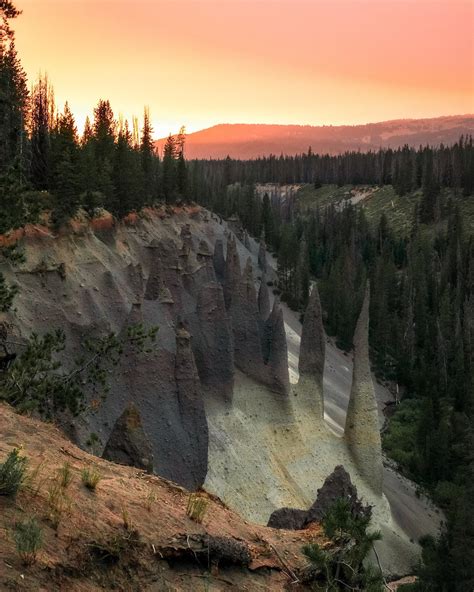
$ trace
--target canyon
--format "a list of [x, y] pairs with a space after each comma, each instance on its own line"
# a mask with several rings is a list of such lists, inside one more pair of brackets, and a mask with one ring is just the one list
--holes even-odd
[[265, 526], [274, 512], [282, 509], [309, 510], [326, 478], [341, 464], [349, 474], [363, 501], [373, 506], [373, 526], [384, 534], [376, 549], [386, 574], [406, 575], [419, 557], [418, 536], [438, 529], [440, 516], [424, 496], [416, 497], [414, 486], [384, 464], [380, 440], [383, 405], [392, 395], [371, 376], [368, 346], [368, 295], [364, 303], [356, 329], [354, 359], [338, 350], [325, 335], [317, 286], [313, 288], [303, 324], [274, 294], [275, 262], [263, 245], [246, 234], [235, 219], [227, 221], [197, 206], [148, 209], [117, 224], [107, 213], [92, 221], [76, 219], [71, 229], [56, 236], [43, 226], [31, 226], [15, 235], [25, 254], [25, 261], [16, 267], [4, 263], [6, 278], [20, 287], [13, 311], [1, 316], [19, 352], [25, 337], [60, 327], [67, 336], [67, 349], [60, 355], [65, 368], [80, 354], [82, 340], [111, 331], [121, 334], [132, 325], [159, 326], [156, 346], [144, 352], [125, 351], [118, 366], [109, 375], [110, 392], [103, 398], [90, 391], [87, 411], [78, 417], [63, 415], [59, 426], [79, 447], [110, 460], [144, 469], [190, 490], [205, 489], [247, 520]]

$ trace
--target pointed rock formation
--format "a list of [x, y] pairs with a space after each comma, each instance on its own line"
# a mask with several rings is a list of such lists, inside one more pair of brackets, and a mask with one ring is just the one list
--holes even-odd
[[324, 413], [323, 382], [325, 355], [325, 343], [326, 341], [322, 318], [322, 313], [319, 294], [316, 284], [314, 284], [310, 296], [305, 312], [301, 338], [300, 350], [298, 367], [299, 369], [299, 377], [298, 388], [303, 391], [304, 395], [314, 401], [314, 408], [318, 415], [323, 419]]
[[247, 261], [243, 276], [238, 278], [238, 282], [235, 285], [231, 302], [230, 311], [234, 340], [234, 351], [235, 363], [239, 369], [260, 381], [267, 382], [261, 346], [261, 337], [259, 329], [259, 315], [251, 261], [249, 257]]
[[220, 283], [224, 283], [225, 273], [226, 261], [224, 257], [223, 242], [220, 238], [215, 243], [214, 249], [213, 262], [215, 272], [217, 279]]
[[241, 273], [240, 262], [235, 239], [231, 234], [227, 241], [227, 248], [224, 277], [224, 298], [227, 310], [230, 309], [233, 298], [236, 298], [239, 290], [241, 279]]
[[258, 264], [260, 268], [263, 272], [266, 272], [267, 268], [266, 253], [266, 246], [264, 238], [263, 239], [263, 235], [260, 240], [259, 246], [258, 257]]
[[182, 269], [179, 262], [178, 257], [177, 245], [173, 240], [169, 239], [158, 240], [154, 239], [148, 247], [150, 254], [150, 268], [149, 275], [145, 290], [145, 300], [157, 300], [166, 288], [171, 295], [172, 300], [177, 304], [178, 309], [180, 308], [183, 289], [181, 274]]
[[116, 463], [135, 467], [151, 473], [153, 470], [153, 456], [150, 442], [143, 428], [140, 415], [138, 410], [133, 403], [130, 403], [116, 422], [103, 452], [103, 458], [112, 461]]
[[213, 263], [213, 257], [208, 244], [205, 240], [201, 240], [197, 252], [197, 260], [199, 267], [196, 276], [196, 280], [199, 286], [205, 283], [217, 281]]
[[266, 275], [267, 274], [263, 273], [260, 284], [259, 288], [258, 297], [258, 307], [260, 315], [262, 321], [266, 321], [268, 319], [271, 310], [270, 305], [270, 301], [268, 287], [266, 281]]
[[309, 510], [303, 510], [292, 508], [280, 508], [272, 513], [268, 522], [268, 526], [275, 528], [294, 530], [299, 530], [307, 528], [310, 524], [315, 522], [320, 523], [327, 512], [336, 501], [341, 498], [347, 500], [350, 511], [353, 516], [370, 517], [372, 512], [372, 507], [368, 505], [364, 505], [358, 497], [357, 489], [352, 483], [349, 475], [342, 465], [338, 465], [324, 483], [317, 493], [317, 498]]
[[358, 497], [357, 488], [352, 482], [349, 474], [342, 465], [338, 465], [331, 474], [326, 479], [322, 487], [317, 492], [317, 498], [307, 513], [305, 523], [306, 527], [310, 522], [321, 522], [327, 512], [336, 501], [341, 498], [345, 499], [349, 504], [350, 511], [353, 516], [370, 517], [373, 509], [368, 505], [364, 505]]
[[246, 249], [250, 251], [251, 248], [249, 236], [246, 230], [245, 230], [243, 234], [243, 243]]
[[190, 228], [190, 224], [186, 224], [182, 227], [181, 231], [180, 236], [183, 243], [183, 246], [185, 246], [187, 250], [192, 251], [194, 250], [193, 238], [192, 233]]
[[288, 365], [288, 356], [286, 336], [284, 325], [283, 312], [278, 298], [275, 298], [272, 311], [268, 319], [265, 324], [265, 330], [267, 346], [267, 350], [264, 355], [268, 370], [269, 376], [269, 383], [272, 389], [282, 394], [286, 395], [290, 392], [290, 387]]
[[315, 284], [312, 289], [306, 310], [302, 329], [299, 362], [298, 366], [300, 377], [305, 376], [309, 376], [322, 388], [325, 358], [325, 347], [326, 339], [323, 325], [321, 305], [317, 286]]
[[369, 304], [370, 294], [369, 287], [367, 287], [362, 307], [354, 335], [354, 360], [351, 393], [347, 412], [344, 436], [357, 467], [361, 474], [376, 493], [380, 495], [382, 491], [383, 472], [381, 442], [376, 397], [370, 367], [368, 336], [369, 322]]
[[195, 480], [199, 483], [203, 483], [207, 474], [208, 454], [208, 428], [201, 391], [201, 387], [193, 353], [191, 346], [191, 337], [189, 333], [183, 326], [176, 331], [176, 347], [175, 378], [177, 387], [178, 401], [182, 430], [186, 433], [193, 435], [193, 450], [189, 452], [190, 456], [186, 461], [192, 469]]
[[219, 283], [213, 282], [204, 285], [199, 293], [197, 307], [197, 324], [193, 346], [201, 383], [207, 392], [211, 392], [214, 397], [227, 403], [231, 403], [232, 399], [234, 378], [234, 357], [232, 329], [225, 306], [222, 288]]

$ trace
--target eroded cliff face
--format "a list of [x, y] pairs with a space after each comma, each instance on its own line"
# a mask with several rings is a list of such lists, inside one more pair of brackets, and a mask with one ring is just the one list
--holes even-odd
[[[30, 229], [21, 240], [27, 259], [18, 269], [4, 269], [8, 279], [19, 283], [20, 291], [8, 320], [19, 336], [61, 327], [69, 339], [63, 362], [67, 365], [79, 352], [82, 339], [109, 331], [123, 332], [131, 324], [143, 323], [145, 327], [159, 326], [156, 348], [140, 354], [128, 350], [110, 376], [110, 392], [103, 402], [91, 398], [91, 410], [78, 419], [65, 418], [64, 429], [86, 450], [93, 434], [97, 435], [94, 453], [121, 456], [123, 463], [153, 463], [153, 472], [193, 490], [202, 485], [250, 520], [266, 524], [272, 512], [284, 507], [306, 510], [314, 503], [319, 488], [337, 464], [345, 467], [363, 499], [374, 506], [374, 523], [384, 531], [384, 558], [387, 571], [402, 571], [416, 559], [416, 549], [392, 519], [389, 505], [381, 490], [381, 454], [371, 378], [366, 355], [367, 319], [364, 307], [358, 327], [352, 400], [358, 412], [350, 414], [358, 426], [369, 426], [372, 454], [366, 454], [365, 442], [347, 431], [347, 437], [340, 438], [327, 428], [324, 418], [323, 377], [325, 365], [325, 337], [317, 288], [313, 289], [305, 316], [299, 359], [299, 379], [290, 385], [288, 363], [288, 341], [282, 307], [266, 287], [275, 277], [263, 246], [242, 232], [236, 219], [226, 223], [202, 209], [173, 210], [149, 210], [116, 226], [108, 216], [91, 224], [77, 223], [73, 231], [55, 238], [44, 228]], [[130, 408], [135, 419], [136, 431], [130, 431]], [[139, 455], [140, 440], [146, 450]]]

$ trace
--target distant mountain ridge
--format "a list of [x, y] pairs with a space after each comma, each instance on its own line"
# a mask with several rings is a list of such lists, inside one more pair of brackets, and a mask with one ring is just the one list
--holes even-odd
[[[402, 119], [359, 125], [323, 126], [256, 124], [220, 124], [187, 135], [186, 158], [224, 158], [228, 155], [234, 158], [245, 159], [273, 154], [278, 155], [282, 154], [291, 155], [307, 151], [310, 145], [314, 153], [336, 154], [349, 150], [373, 151], [381, 147], [389, 147], [396, 148], [405, 144], [417, 147], [421, 144], [439, 145], [441, 143], [449, 144], [457, 141], [462, 134], [474, 134], [474, 115], [467, 114], [424, 119]], [[166, 138], [158, 140], [155, 144], [161, 153]]]

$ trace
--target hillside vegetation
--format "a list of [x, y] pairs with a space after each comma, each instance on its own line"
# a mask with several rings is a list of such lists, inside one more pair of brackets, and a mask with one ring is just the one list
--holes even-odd
[[[365, 216], [372, 228], [376, 228], [383, 213], [386, 217], [389, 225], [395, 234], [401, 237], [406, 237], [410, 234], [415, 207], [420, 205], [422, 198], [421, 188], [404, 195], [398, 195], [392, 185], [379, 186], [349, 185], [338, 186], [333, 184], [326, 185], [316, 188], [311, 184], [304, 184], [297, 193], [298, 206], [302, 209], [312, 209], [323, 208], [330, 205], [337, 205], [341, 206], [353, 200], [364, 209]], [[474, 199], [470, 196], [464, 197], [449, 189], [445, 188], [441, 191], [441, 199], [445, 204], [451, 199], [459, 208], [467, 234], [474, 234]], [[447, 228], [445, 219], [438, 224], [428, 226], [431, 233]]]

